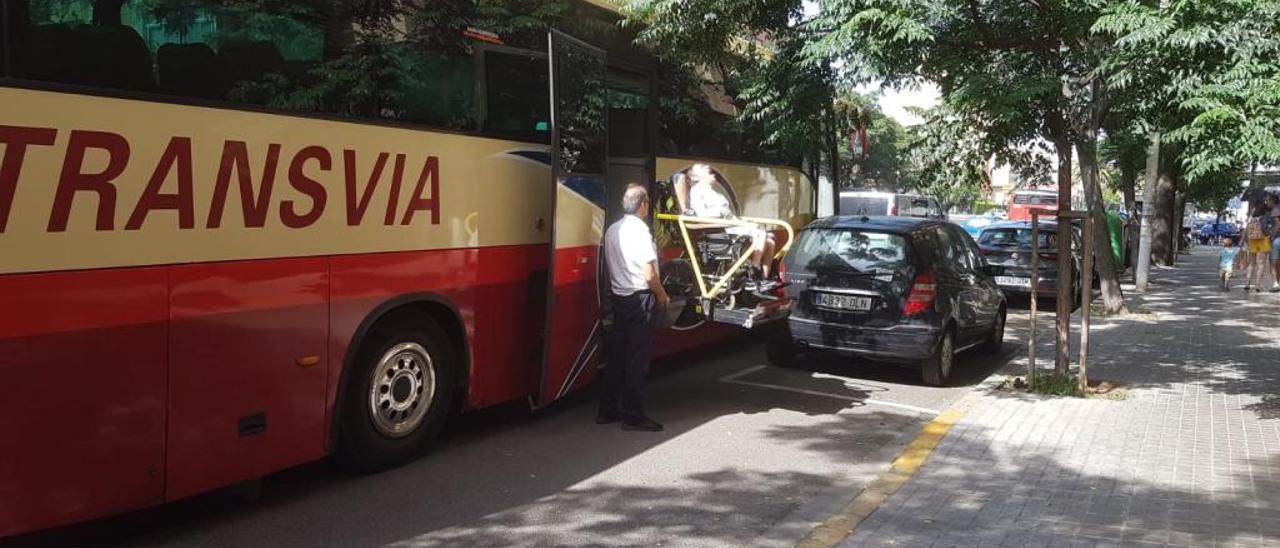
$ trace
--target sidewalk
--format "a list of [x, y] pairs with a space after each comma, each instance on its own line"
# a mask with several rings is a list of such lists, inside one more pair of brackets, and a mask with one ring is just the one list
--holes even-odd
[[[1129, 293], [1130, 305], [1155, 313], [1135, 318], [1095, 321], [1092, 333], [1090, 377], [1132, 383], [1128, 399], [1119, 401], [1035, 397], [981, 387], [961, 402], [966, 413], [917, 474], [857, 528], [844, 546], [1280, 546], [1280, 295], [1241, 293], [1239, 283], [1230, 295], [1217, 290], [1215, 250], [1202, 247], [1175, 268], [1152, 272], [1160, 283], [1142, 300]], [[1041, 367], [1052, 367], [1052, 350], [1041, 353]], [[1050, 339], [1051, 317], [1041, 324]]]

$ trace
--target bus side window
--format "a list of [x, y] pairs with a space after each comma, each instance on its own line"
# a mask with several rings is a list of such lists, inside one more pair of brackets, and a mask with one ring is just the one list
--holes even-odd
[[[479, 130], [475, 111], [475, 64], [473, 54], [455, 29], [420, 29], [413, 43], [394, 33], [384, 32], [385, 22], [346, 12], [332, 14], [323, 2], [262, 2], [255, 0], [185, 0], [181, 2], [122, 2], [114, 24], [95, 23], [95, 11], [105, 3], [92, 0], [10, 0], [2, 3], [10, 16], [5, 32], [13, 51], [5, 51], [0, 63], [17, 78], [119, 91], [158, 93], [163, 95], [260, 106], [281, 110], [380, 120], [398, 120], [451, 129]], [[542, 82], [521, 81], [513, 88], [546, 95], [545, 76]]]
[[485, 94], [483, 130], [498, 136], [524, 141], [550, 143], [549, 87], [545, 57], [522, 53], [508, 53], [485, 49], [483, 53], [485, 74], [483, 82]]

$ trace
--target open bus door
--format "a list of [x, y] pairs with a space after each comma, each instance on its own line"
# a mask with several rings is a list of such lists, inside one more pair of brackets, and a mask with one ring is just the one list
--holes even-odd
[[548, 35], [551, 111], [551, 235], [546, 318], [542, 354], [542, 367], [537, 406], [545, 406], [593, 377], [603, 346], [603, 331], [598, 273], [603, 264], [601, 248], [604, 230], [608, 140], [607, 61], [604, 51], [553, 29]]

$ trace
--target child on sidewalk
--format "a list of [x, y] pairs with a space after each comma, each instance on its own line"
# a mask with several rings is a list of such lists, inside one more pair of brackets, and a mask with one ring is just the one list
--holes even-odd
[[1230, 237], [1223, 237], [1223, 246], [1219, 254], [1219, 266], [1220, 286], [1223, 291], [1230, 291], [1230, 280], [1232, 276], [1240, 249]]

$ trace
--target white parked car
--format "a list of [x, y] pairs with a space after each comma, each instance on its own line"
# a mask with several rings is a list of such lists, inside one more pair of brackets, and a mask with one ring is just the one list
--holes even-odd
[[941, 208], [937, 200], [933, 197], [920, 195], [873, 191], [845, 191], [840, 193], [839, 214], [843, 215], [888, 216], [895, 216], [940, 219], [947, 220], [947, 215]]

